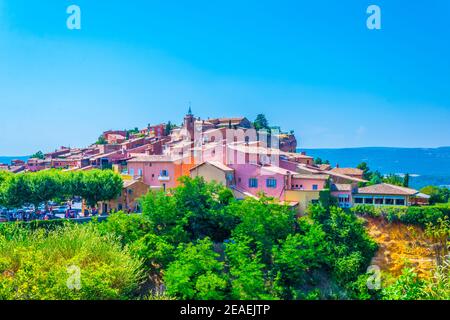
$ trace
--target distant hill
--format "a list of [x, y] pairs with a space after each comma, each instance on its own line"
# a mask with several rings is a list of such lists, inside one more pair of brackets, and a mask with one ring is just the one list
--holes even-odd
[[394, 173], [399, 174], [408, 173], [412, 175], [411, 182], [411, 187], [420, 188], [426, 185], [443, 185], [450, 186], [450, 147], [432, 148], [396, 148], [374, 147], [368, 147], [366, 148], [328, 149], [298, 149], [298, 151], [306, 151], [308, 155], [315, 157], [319, 157], [330, 162], [334, 167], [337, 163], [342, 167], [354, 167], [363, 161], [368, 163], [371, 170], [377, 170], [384, 174]]
[[27, 156], [12, 157], [8, 157], [0, 156], [0, 163], [5, 164], [10, 164], [12, 160], [21, 160], [26, 161], [30, 158]]

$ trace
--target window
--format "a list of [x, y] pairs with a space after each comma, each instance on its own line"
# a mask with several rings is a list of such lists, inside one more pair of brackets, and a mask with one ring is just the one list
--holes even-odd
[[249, 181], [249, 187], [252, 188], [257, 188], [258, 186], [258, 180], [255, 178], [250, 178]]
[[395, 204], [396, 202], [396, 205], [404, 206], [405, 204], [405, 200], [403, 199], [396, 199]]
[[267, 188], [276, 188], [277, 183], [276, 179], [272, 178], [270, 178], [266, 180], [266, 184]]
[[314, 184], [312, 187], [313, 190], [318, 190], [318, 185]]
[[138, 172], [138, 176], [140, 176], [141, 177], [143, 173], [142, 169], [139, 169]]
[[364, 201], [365, 204], [373, 204], [373, 198], [365, 198]]
[[168, 177], [169, 175], [167, 170], [162, 170], [160, 175], [162, 176], [160, 177]]
[[383, 205], [383, 198], [375, 198], [375, 204], [378, 205]]
[[156, 177], [155, 176], [155, 174], [152, 174], [152, 178]]
[[355, 197], [354, 202], [358, 204], [362, 204], [363, 202], [363, 198], [357, 197]]
[[135, 171], [133, 170], [135, 169], [130, 169], [129, 171], [131, 176], [134, 176]]
[[242, 181], [240, 177], [238, 179], [238, 183], [242, 183], [240, 182]]
[[386, 198], [385, 200], [385, 204], [388, 205], [394, 205], [394, 199], [390, 198]]

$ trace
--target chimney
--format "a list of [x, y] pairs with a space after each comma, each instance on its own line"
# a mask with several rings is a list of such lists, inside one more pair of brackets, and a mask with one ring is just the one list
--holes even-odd
[[302, 156], [306, 156], [306, 152], [304, 151], [302, 152], [301, 153]]
[[339, 168], [340, 167], [338, 163], [336, 164], [336, 168]]

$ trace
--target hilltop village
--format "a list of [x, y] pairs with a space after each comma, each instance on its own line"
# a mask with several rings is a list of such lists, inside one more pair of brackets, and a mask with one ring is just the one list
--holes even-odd
[[106, 212], [120, 210], [139, 211], [138, 199], [150, 190], [161, 190], [168, 191], [179, 184], [179, 178], [183, 176], [202, 177], [207, 181], [215, 181], [229, 187], [237, 199], [243, 199], [247, 197], [259, 198], [263, 195], [273, 197], [281, 204], [285, 204], [302, 213], [310, 203], [318, 202], [325, 189], [342, 208], [349, 208], [356, 204], [406, 206], [427, 203], [427, 197], [416, 190], [384, 183], [367, 186], [363, 171], [359, 169], [334, 167], [328, 164], [315, 165], [313, 157], [303, 153], [297, 153], [297, 141], [293, 133], [284, 133], [272, 128], [258, 128], [245, 117], [208, 119], [205, 120], [195, 117], [190, 108], [181, 126], [169, 124], [150, 125], [140, 130], [112, 130], [104, 132], [96, 143], [86, 148], [71, 148], [63, 147], [53, 152], [30, 158], [27, 162], [16, 160], [9, 165], [0, 165], [0, 169], [8, 170], [14, 173], [33, 172], [50, 169], [60, 169], [68, 171], [99, 169], [112, 169], [121, 175], [124, 182], [124, 190], [119, 198], [100, 204], [99, 211]]

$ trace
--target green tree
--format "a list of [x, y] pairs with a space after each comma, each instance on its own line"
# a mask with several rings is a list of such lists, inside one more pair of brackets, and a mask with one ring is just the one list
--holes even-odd
[[335, 277], [338, 282], [345, 285], [350, 285], [352, 281], [356, 281], [358, 276], [365, 271], [377, 249], [377, 245], [368, 235], [364, 227], [363, 221], [352, 213], [348, 213], [341, 209], [333, 206], [327, 210], [317, 205], [309, 207], [308, 214], [315, 221], [321, 224], [330, 247], [330, 253], [328, 256], [330, 266]]
[[268, 293], [269, 289], [265, 277], [265, 265], [261, 261], [261, 253], [258, 249], [254, 250], [250, 247], [251, 243], [251, 239], [242, 238], [237, 241], [232, 240], [226, 244], [225, 252], [229, 270], [231, 286], [231, 299], [242, 300], [265, 299], [269, 299], [273, 297]]
[[373, 173], [372, 172], [369, 184], [372, 185], [374, 185], [379, 184], [383, 182], [383, 178], [379, 172], [377, 171]]
[[143, 260], [145, 266], [148, 268], [150, 275], [156, 276], [161, 279], [164, 271], [174, 259], [174, 252], [176, 248], [173, 244], [169, 243], [164, 237], [149, 233], [148, 233], [131, 244], [130, 251], [141, 259]]
[[208, 237], [215, 241], [222, 241], [230, 237], [231, 231], [239, 221], [233, 211], [226, 211], [225, 209], [234, 199], [232, 192], [221, 184], [213, 183], [207, 183], [203, 178], [199, 177], [192, 179], [188, 177], [182, 177], [180, 186], [172, 191], [172, 195], [176, 202], [176, 210], [185, 213], [188, 222], [185, 228], [186, 231], [190, 233], [191, 239], [196, 239]]
[[430, 204], [442, 203], [446, 203], [449, 202], [450, 198], [450, 191], [448, 188], [444, 187], [431, 186], [427, 186], [423, 188], [419, 191], [430, 196], [429, 200]]
[[322, 165], [323, 164], [323, 160], [319, 157], [317, 157], [314, 161], [315, 164], [318, 165]]
[[107, 220], [101, 223], [98, 223], [97, 227], [103, 235], [113, 235], [119, 239], [121, 243], [124, 247], [130, 245], [139, 240], [152, 231], [151, 228], [151, 223], [148, 218], [144, 215], [130, 215], [120, 211], [109, 216]]
[[156, 235], [163, 236], [173, 244], [177, 244], [181, 242], [187, 242], [189, 239], [189, 234], [184, 230], [188, 223], [188, 218], [183, 211], [177, 208], [177, 202], [175, 198], [166, 194], [165, 192], [162, 191], [158, 192], [150, 192], [142, 198], [141, 202], [143, 214], [150, 222], [152, 232]]
[[168, 122], [165, 127], [164, 135], [167, 136], [169, 136], [170, 135], [172, 130], [173, 130], [175, 126], [170, 122], [172, 121], [168, 121]]
[[327, 257], [329, 254], [329, 247], [326, 239], [326, 235], [319, 224], [315, 224], [305, 218], [301, 218], [299, 225], [299, 232], [295, 234], [291, 234], [287, 236], [286, 240], [282, 241], [280, 245], [273, 247], [273, 272], [275, 276], [275, 287], [280, 288], [280, 294], [282, 298], [291, 299], [299, 295], [295, 291], [298, 291], [302, 285], [306, 284], [310, 276], [311, 271], [324, 265], [328, 262]]
[[14, 175], [9, 179], [7, 184], [3, 188], [3, 200], [6, 207], [11, 208], [17, 208], [21, 207], [26, 204], [31, 204], [31, 200], [32, 188], [28, 174], [21, 174], [19, 175]]
[[372, 176], [372, 174], [368, 165], [366, 162], [362, 162], [356, 167], [359, 169], [363, 171], [363, 178], [366, 180], [370, 180]]
[[270, 129], [268, 121], [265, 116], [264, 114], [258, 114], [254, 122], [254, 128], [258, 131], [264, 129], [268, 130]]
[[[390, 174], [385, 177], [382, 177], [382, 182], [398, 186], [404, 186], [404, 182], [406, 181], [399, 176], [395, 174]], [[378, 180], [378, 174], [376, 179]], [[374, 179], [373, 176], [372, 179]]]
[[227, 280], [223, 272], [224, 266], [223, 262], [218, 261], [219, 255], [213, 249], [213, 243], [206, 238], [193, 243], [179, 246], [175, 254], [175, 260], [168, 267], [164, 275], [164, 281], [167, 288], [167, 292], [169, 296], [173, 296], [185, 300], [191, 299], [202, 300], [220, 300], [226, 297]]
[[273, 245], [278, 244], [290, 234], [294, 233], [296, 227], [296, 223], [293, 211], [287, 207], [274, 202], [269, 198], [263, 197], [258, 200], [250, 198], [234, 203], [226, 209], [233, 211], [239, 217], [241, 221], [232, 232], [232, 237], [238, 241], [242, 238], [251, 239], [253, 249], [261, 244], [262, 256], [263, 262], [267, 263], [270, 259]]
[[90, 170], [82, 174], [81, 190], [75, 190], [86, 202], [88, 206], [92, 207], [96, 206], [99, 201], [106, 201], [114, 199], [118, 197], [122, 191], [123, 186], [123, 182], [121, 177], [117, 174], [110, 170]]
[[406, 173], [403, 179], [403, 187], [409, 187], [410, 180], [410, 176], [409, 173]]
[[96, 142], [97, 145], [104, 145], [108, 144], [107, 140], [105, 139], [104, 135], [101, 135]]
[[41, 160], [45, 159], [45, 156], [43, 152], [41, 151], [39, 151], [37, 152], [30, 157], [30, 158], [35, 159], [41, 159]]
[[30, 193], [27, 198], [26, 201], [33, 204], [37, 208], [41, 203], [47, 204], [47, 202], [56, 198], [61, 194], [62, 184], [64, 183], [63, 176], [60, 172], [51, 170], [52, 171], [42, 171], [34, 173], [30, 173], [23, 176], [28, 180], [28, 182], [30, 189]]
[[13, 175], [10, 172], [6, 171], [0, 170], [0, 207], [8, 205], [6, 195], [6, 189], [9, 184], [9, 181]]

